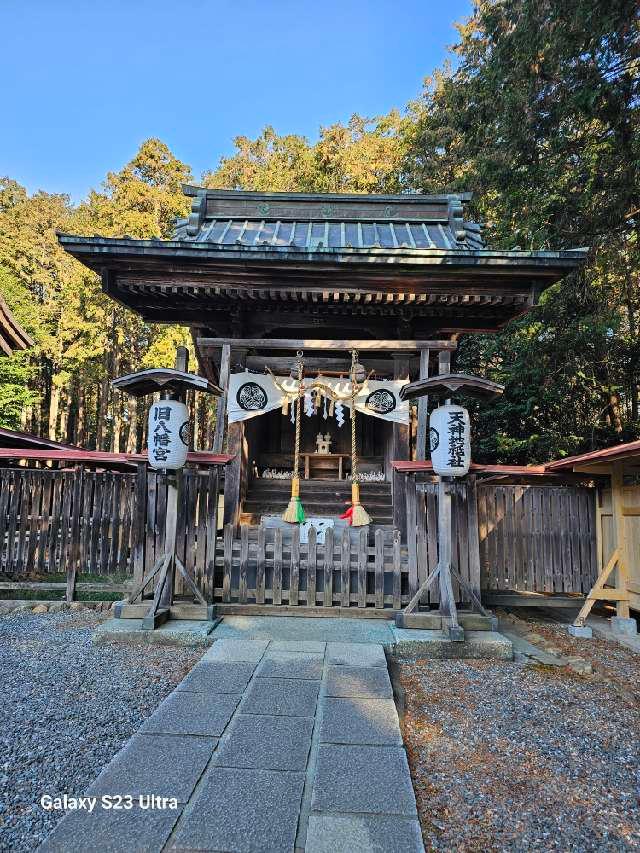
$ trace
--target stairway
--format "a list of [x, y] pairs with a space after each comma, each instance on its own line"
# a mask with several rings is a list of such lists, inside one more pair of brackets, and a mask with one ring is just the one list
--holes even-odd
[[[341, 515], [348, 506], [351, 498], [351, 483], [345, 480], [300, 480], [300, 496], [307, 516], [331, 517]], [[291, 485], [289, 480], [255, 479], [250, 482], [243, 506], [242, 523], [258, 524], [262, 515], [278, 515], [283, 512], [289, 500]], [[378, 483], [362, 483], [360, 487], [361, 502], [371, 517], [375, 526], [391, 525], [393, 520], [391, 489], [391, 483], [380, 482]]]

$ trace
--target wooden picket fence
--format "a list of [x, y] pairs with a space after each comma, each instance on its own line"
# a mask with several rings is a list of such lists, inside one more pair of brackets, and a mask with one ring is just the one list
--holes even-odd
[[505, 486], [478, 486], [479, 543], [482, 581], [483, 589], [555, 593], [588, 593], [598, 574], [594, 489], [576, 486], [565, 487], [509, 485]]
[[[373, 531], [327, 530], [322, 544], [311, 530], [308, 544], [300, 542], [298, 529], [246, 527], [221, 529], [220, 503], [221, 467], [212, 465], [206, 472], [185, 468], [177, 531], [177, 554], [207, 600], [229, 606], [340, 608], [374, 611], [399, 609], [407, 603], [437, 562], [437, 485], [407, 473], [404, 491], [406, 502], [406, 532], [396, 527]], [[77, 575], [88, 574], [111, 577], [120, 591], [123, 581], [139, 582], [160, 554], [164, 539], [165, 477], [141, 465], [132, 473], [12, 468], [0, 470], [0, 589], [29, 588], [33, 576], [46, 581], [47, 575], [66, 574], [67, 598], [74, 595]], [[453, 485], [454, 558], [461, 575], [474, 590], [513, 590], [522, 592], [587, 593], [597, 574], [595, 505], [593, 489], [575, 486], [483, 485], [473, 477]], [[65, 587], [58, 579], [39, 588]], [[437, 588], [424, 600], [438, 602]]]
[[308, 542], [300, 542], [300, 528], [270, 528], [241, 526], [239, 536], [234, 535], [233, 525], [225, 525], [222, 550], [216, 556], [216, 583], [214, 599], [224, 605], [231, 603], [299, 607], [398, 609], [409, 600], [408, 572], [399, 531], [377, 528], [370, 544], [368, 531], [345, 528], [341, 530], [325, 529], [323, 542], [319, 542], [315, 529], [310, 528]]
[[[584, 594], [589, 591], [597, 575], [596, 531], [594, 489], [579, 486], [525, 485], [483, 485], [471, 476], [452, 485], [453, 559], [463, 579], [478, 593], [484, 590], [510, 590], [519, 592]], [[414, 592], [437, 563], [437, 485], [433, 482], [421, 482], [410, 472], [405, 477], [409, 587]], [[438, 592], [437, 588], [425, 596], [424, 602], [438, 602]], [[460, 592], [454, 582], [454, 593]]]

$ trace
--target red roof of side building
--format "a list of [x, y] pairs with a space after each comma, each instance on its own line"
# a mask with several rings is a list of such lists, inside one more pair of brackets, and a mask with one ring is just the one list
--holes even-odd
[[617, 445], [607, 448], [598, 450], [553, 461], [545, 466], [548, 471], [557, 471], [572, 470], [574, 466], [578, 466], [602, 463], [607, 463], [640, 456], [640, 441], [635, 441]]
[[[476, 463], [471, 463], [470, 471], [476, 473], [484, 473], [510, 475], [545, 476], [547, 472], [545, 465], [533, 466], [503, 465], [488, 465]], [[396, 471], [407, 473], [415, 473], [419, 472], [432, 473], [433, 469], [431, 461], [393, 461], [392, 464]]]
[[[0, 448], [0, 459], [22, 459], [34, 461], [54, 461], [90, 465], [95, 465], [101, 467], [132, 467], [139, 463], [148, 461], [146, 454], [116, 453], [84, 450], [80, 448], [58, 449], [40, 449]], [[187, 453], [187, 462], [203, 465], [227, 464], [232, 457], [228, 455], [198, 451]]]
[[66, 443], [59, 442], [30, 433], [2, 428], [0, 428], [0, 448], [48, 449], [65, 450], [76, 450], [81, 451], [83, 448]]

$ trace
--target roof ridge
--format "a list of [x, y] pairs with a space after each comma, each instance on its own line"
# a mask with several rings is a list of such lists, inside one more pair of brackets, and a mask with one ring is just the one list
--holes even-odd
[[431, 194], [425, 194], [413, 192], [407, 193], [385, 194], [350, 193], [312, 193], [295, 191], [289, 192], [281, 192], [212, 188], [189, 184], [182, 184], [183, 194], [189, 197], [203, 196], [208, 198], [235, 199], [247, 198], [253, 200], [282, 200], [289, 199], [299, 201], [319, 201], [328, 200], [340, 202], [357, 201], [372, 203], [386, 203], [393, 201], [414, 204], [434, 203], [457, 199], [464, 203], [471, 201], [473, 193], [469, 191]]

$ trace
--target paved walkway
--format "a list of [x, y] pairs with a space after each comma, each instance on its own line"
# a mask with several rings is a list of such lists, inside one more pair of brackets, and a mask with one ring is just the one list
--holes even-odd
[[[337, 621], [353, 643], [310, 639], [297, 618], [297, 638], [277, 639], [292, 630], [291, 620], [276, 617], [251, 624], [227, 618], [215, 631], [216, 643], [96, 779], [86, 795], [123, 794], [134, 798], [132, 810], [104, 810], [98, 801], [93, 813], [71, 812], [58, 826], [40, 850], [145, 853], [164, 850], [197, 851], [347, 853], [370, 851], [420, 853], [423, 849], [414, 796], [380, 636], [387, 627], [353, 620], [305, 619], [318, 637], [336, 636], [328, 622]], [[144, 809], [139, 796], [153, 793], [178, 800], [177, 809]]]

